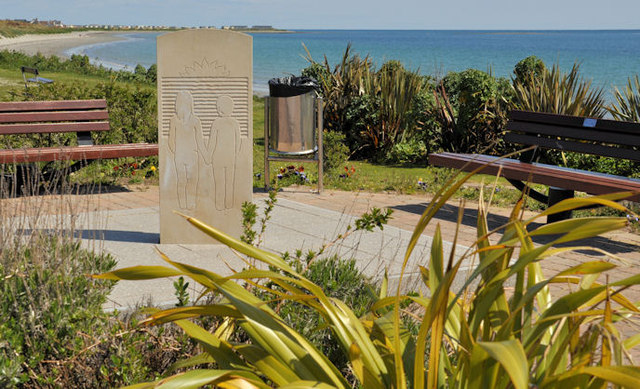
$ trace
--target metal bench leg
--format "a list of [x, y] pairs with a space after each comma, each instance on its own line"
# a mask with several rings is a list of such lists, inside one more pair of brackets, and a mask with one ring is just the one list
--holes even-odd
[[[552, 206], [561, 201], [567, 199], [574, 197], [574, 191], [555, 187], [549, 187], [548, 206]], [[566, 211], [547, 216], [547, 223], [552, 223], [558, 221], [569, 219], [572, 217], [572, 211]]]

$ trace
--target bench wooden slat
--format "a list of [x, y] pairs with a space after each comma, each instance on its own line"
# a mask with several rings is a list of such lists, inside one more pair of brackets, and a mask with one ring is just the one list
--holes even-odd
[[10, 113], [0, 113], [0, 123], [19, 123], [42, 122], [84, 121], [97, 120], [109, 120], [109, 113], [105, 110], [96, 110], [94, 111], [69, 111], [47, 112], [32, 112]]
[[26, 163], [39, 162], [62, 161], [72, 160], [77, 161], [86, 161], [130, 157], [142, 157], [158, 155], [158, 144], [137, 143], [139, 144], [92, 145], [90, 146], [84, 146], [41, 148], [32, 148], [5, 150], [0, 150], [0, 163]]
[[109, 123], [108, 121], [101, 121], [99, 122], [85, 122], [63, 123], [11, 124], [6, 124], [0, 125], [0, 135], [23, 134], [48, 133], [78, 132], [95, 131], [106, 131], [110, 130]]
[[542, 147], [590, 154], [618, 158], [622, 158], [631, 160], [640, 161], [640, 151], [636, 150], [613, 147], [588, 143], [567, 141], [512, 133], [505, 134], [505, 140], [509, 142], [530, 145], [537, 145]]
[[595, 131], [590, 128], [586, 127], [575, 128], [571, 127], [564, 127], [556, 125], [547, 125], [538, 123], [515, 121], [508, 121], [506, 130], [537, 134], [587, 140], [626, 146], [640, 146], [640, 133], [633, 135], [625, 133], [604, 132], [599, 130]]
[[[532, 164], [510, 159], [501, 159], [492, 156], [468, 154], [440, 153], [429, 155], [430, 164], [437, 166], [446, 166], [467, 171], [472, 171], [482, 166], [481, 174], [501, 175], [502, 177], [527, 182], [531, 182], [583, 192], [595, 195], [626, 191], [632, 191], [640, 193], [640, 180], [632, 180], [620, 177], [576, 170], [536, 163]], [[640, 200], [640, 195], [630, 197], [630, 200], [636, 201]]]
[[[581, 117], [565, 115], [554, 114], [514, 110], [509, 112], [508, 118], [515, 121], [521, 121], [537, 123], [550, 124], [562, 126], [581, 128], [585, 128], [584, 123], [585, 118]], [[596, 122], [595, 128], [600, 130], [621, 132], [638, 135], [638, 123], [604, 119], [593, 118]]]
[[95, 99], [93, 100], [70, 100], [48, 101], [7, 102], [0, 102], [0, 112], [12, 112], [35, 111], [75, 110], [106, 109], [107, 107], [106, 100], [102, 99]]

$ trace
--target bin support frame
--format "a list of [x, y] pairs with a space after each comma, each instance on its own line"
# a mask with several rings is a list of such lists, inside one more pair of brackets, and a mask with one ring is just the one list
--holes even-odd
[[316, 125], [317, 149], [314, 153], [313, 158], [301, 158], [293, 156], [272, 156], [269, 149], [269, 126], [270, 122], [269, 113], [269, 106], [270, 100], [268, 95], [264, 99], [264, 142], [265, 151], [264, 160], [264, 188], [268, 192], [270, 181], [270, 161], [297, 162], [317, 162], [318, 170], [317, 193], [320, 194], [323, 189], [323, 99], [319, 97], [316, 100]]

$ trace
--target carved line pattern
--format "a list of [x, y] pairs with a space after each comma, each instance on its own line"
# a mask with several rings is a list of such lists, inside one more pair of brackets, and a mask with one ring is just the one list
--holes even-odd
[[249, 79], [244, 77], [164, 77], [160, 79], [160, 86], [162, 121], [162, 135], [167, 137], [169, 133], [169, 122], [175, 111], [175, 98], [178, 92], [182, 90], [190, 92], [194, 99], [194, 111], [202, 123], [204, 136], [208, 137], [211, 129], [211, 125], [218, 116], [216, 105], [217, 97], [225, 95], [230, 96], [234, 102], [234, 110], [232, 115], [239, 123], [242, 137], [249, 137], [249, 118], [248, 114], [249, 102]]

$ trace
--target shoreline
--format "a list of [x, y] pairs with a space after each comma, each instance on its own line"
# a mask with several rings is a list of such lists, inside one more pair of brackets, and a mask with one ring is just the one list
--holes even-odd
[[[80, 31], [58, 34], [31, 34], [10, 38], [0, 37], [0, 50], [9, 50], [21, 52], [30, 55], [41, 54], [47, 56], [53, 55], [64, 58], [70, 58], [66, 51], [79, 47], [122, 40], [127, 39], [120, 36], [124, 34], [131, 33], [158, 32], [156, 31]], [[237, 32], [248, 33], [276, 33], [285, 34], [294, 33], [294, 31], [286, 30], [243, 30]]]
[[[63, 58], [69, 58], [73, 53], [73, 49], [110, 42], [126, 40], [127, 38], [118, 35], [128, 34], [128, 31], [84, 31], [80, 32], [75, 32], [59, 34], [38, 34], [24, 35], [13, 38], [0, 38], [0, 50], [8, 50], [20, 52], [30, 55], [35, 55], [39, 53], [46, 56], [50, 56], [54, 55]], [[268, 88], [254, 83], [253, 88], [253, 95], [261, 97], [268, 95]], [[133, 71], [133, 68], [126, 65], [118, 64], [112, 64], [98, 61], [98, 63], [117, 70], [124, 70]], [[147, 32], [152, 33], [157, 31], [130, 31], [136, 33]], [[96, 63], [95, 59], [90, 59], [91, 63]]]
[[125, 33], [121, 31], [83, 31], [60, 34], [38, 34], [24, 35], [13, 38], [0, 38], [0, 50], [9, 50], [21, 52], [30, 55], [41, 54], [47, 56], [53, 55], [64, 58], [70, 57], [65, 52], [70, 49], [82, 46], [124, 40], [117, 35]]

